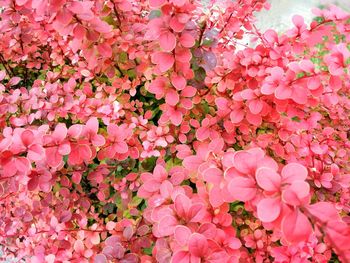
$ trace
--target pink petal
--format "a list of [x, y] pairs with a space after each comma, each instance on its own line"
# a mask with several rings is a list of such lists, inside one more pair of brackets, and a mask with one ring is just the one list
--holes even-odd
[[244, 177], [238, 176], [237, 176], [230, 181], [228, 185], [228, 189], [233, 198], [237, 200], [245, 202], [246, 201], [248, 201], [252, 199], [256, 196], [257, 189], [255, 183], [252, 179]]
[[150, 7], [155, 8], [161, 7], [166, 1], [167, 0], [149, 0], [149, 3]]
[[98, 131], [99, 126], [98, 119], [95, 117], [90, 118], [86, 123], [85, 126], [86, 127], [85, 129], [92, 133], [95, 133], [95, 135]]
[[153, 54], [152, 53], [151, 59], [152, 63], [156, 64], [158, 65], [161, 72], [165, 72], [169, 70], [174, 64], [175, 60], [173, 55], [171, 53], [161, 52], [157, 52]]
[[282, 198], [285, 203], [295, 206], [301, 205], [305, 203], [308, 203], [309, 198], [310, 186], [307, 182], [303, 181], [294, 181], [289, 187], [282, 192]]
[[257, 214], [259, 219], [263, 222], [272, 222], [277, 219], [280, 214], [281, 210], [281, 204], [279, 199], [277, 198], [264, 198], [258, 203], [257, 208]]
[[283, 167], [283, 168], [281, 172], [282, 178], [283, 183], [288, 183], [290, 184], [297, 180], [304, 180], [306, 179], [308, 174], [307, 170], [303, 165], [296, 163], [290, 163]]
[[258, 114], [262, 111], [263, 107], [263, 103], [260, 99], [256, 99], [249, 102], [249, 110], [254, 114]]
[[188, 0], [171, 0], [172, 3], [176, 6], [180, 7], [184, 5]]
[[336, 209], [334, 204], [333, 203], [325, 202], [317, 202], [317, 203], [310, 205], [306, 206], [307, 211], [319, 221], [323, 223], [327, 223], [328, 221], [335, 220], [339, 220], [340, 218], [338, 210]]
[[95, 135], [92, 139], [91, 141], [94, 146], [100, 147], [104, 145], [105, 143], [105, 138], [101, 135]]
[[262, 188], [267, 191], [278, 191], [280, 187], [281, 181], [281, 177], [278, 173], [271, 169], [266, 167], [262, 167], [258, 169], [257, 168], [256, 174], [255, 174], [258, 185]]
[[207, 139], [210, 135], [210, 129], [207, 127], [202, 127], [198, 128], [196, 132], [196, 136], [199, 141], [203, 141]]
[[173, 186], [170, 182], [166, 180], [167, 181], [164, 181], [161, 185], [159, 189], [162, 196], [162, 197], [167, 198], [169, 198], [171, 195], [173, 191]]
[[26, 174], [30, 171], [31, 167], [31, 165], [28, 159], [23, 157], [19, 157], [15, 159], [15, 165], [18, 171], [19, 171]]
[[59, 154], [57, 150], [57, 147], [50, 147], [45, 149], [47, 161], [48, 165], [52, 167], [58, 167], [60, 164], [62, 160], [62, 155]]
[[193, 97], [196, 93], [197, 92], [196, 88], [195, 88], [191, 86], [187, 86], [182, 90], [181, 95], [181, 96], [189, 98]]
[[67, 155], [69, 154], [71, 150], [70, 143], [68, 142], [66, 143], [64, 143], [58, 146], [58, 154], [63, 155], [61, 156]]
[[64, 140], [66, 138], [67, 134], [67, 129], [65, 124], [59, 123], [55, 128], [54, 133], [53, 131], [52, 136], [55, 141], [56, 142], [60, 142]]
[[184, 34], [183, 32], [180, 38], [180, 42], [182, 46], [186, 48], [190, 48], [194, 46], [195, 42], [195, 41], [194, 37], [190, 34], [185, 32]]
[[286, 240], [292, 243], [297, 243], [303, 241], [307, 241], [312, 232], [312, 227], [309, 221], [305, 215], [298, 210], [295, 210], [283, 218], [282, 223], [282, 232]]
[[321, 82], [319, 78], [309, 78], [307, 84], [308, 88], [311, 90], [315, 90], [319, 88], [321, 84]]
[[262, 122], [262, 118], [260, 114], [252, 114], [249, 110], [246, 115], [246, 118], [249, 123], [256, 126], [260, 126]]
[[299, 104], [306, 104], [308, 95], [307, 89], [303, 87], [294, 87], [292, 96], [291, 97], [293, 100], [294, 101]]
[[21, 139], [23, 143], [26, 147], [32, 144], [34, 140], [34, 135], [32, 131], [30, 130], [26, 130], [24, 131], [23, 131], [21, 135]]
[[169, 52], [170, 52], [175, 49], [176, 43], [176, 38], [174, 34], [169, 31], [164, 31], [166, 32], [161, 33], [159, 40], [160, 46], [164, 51]]
[[189, 63], [192, 57], [192, 53], [191, 53], [190, 49], [181, 48], [177, 48], [176, 51], [176, 60], [181, 62], [184, 63]]
[[25, 5], [28, 1], [29, 0], [16, 0], [16, 4], [19, 6], [21, 6]]
[[128, 152], [128, 147], [127, 143], [122, 141], [123, 142], [115, 142], [112, 147], [113, 147], [113, 151], [116, 151], [114, 152], [122, 154]]
[[141, 187], [145, 189], [148, 192], [158, 192], [160, 188], [161, 183], [155, 180], [150, 180], [145, 182], [144, 183]]
[[276, 98], [281, 100], [288, 99], [292, 97], [293, 90], [289, 87], [285, 86], [281, 86], [281, 85], [277, 87], [275, 91], [275, 96]]
[[111, 27], [107, 22], [103, 21], [99, 18], [96, 17], [90, 21], [89, 22], [91, 27], [96, 31], [103, 34], [111, 32], [112, 28]]
[[265, 95], [269, 95], [274, 93], [275, 91], [275, 86], [272, 85], [268, 83], [266, 83], [262, 85], [261, 88], [261, 93]]
[[[83, 131], [84, 126], [80, 124], [77, 124], [70, 126], [68, 130], [68, 135], [73, 138], [79, 138], [81, 135]], [[62, 137], [62, 139], [61, 142], [63, 139]]]
[[298, 15], [294, 15], [292, 18], [292, 21], [294, 25], [298, 28], [302, 27], [304, 24], [304, 18], [302, 16]]
[[187, 212], [186, 211], [185, 209], [186, 214], [185, 215], [185, 219], [189, 222], [201, 222], [205, 214], [205, 210], [204, 205], [200, 203], [196, 203], [197, 204], [193, 204]]
[[190, 254], [186, 251], [179, 251], [175, 253], [174, 254], [172, 257], [170, 262], [173, 263], [190, 263]]
[[190, 209], [191, 205], [191, 201], [187, 196], [183, 194], [178, 194], [180, 195], [177, 195], [174, 202], [175, 206], [176, 213], [181, 217], [185, 217], [188, 212]]
[[27, 156], [30, 160], [35, 161], [39, 161], [43, 159], [44, 155], [44, 148], [41, 146], [37, 144], [33, 144], [28, 150], [28, 152]]
[[172, 74], [171, 78], [171, 82], [174, 87], [178, 90], [183, 90], [186, 86], [186, 80], [183, 76]]
[[224, 203], [224, 199], [222, 197], [223, 193], [219, 186], [215, 186], [210, 190], [209, 195], [209, 200], [210, 204], [214, 207], [218, 207], [222, 205]]
[[167, 80], [163, 77], [159, 77], [157, 78], [151, 82], [148, 88], [148, 91], [156, 95], [156, 98], [159, 99], [163, 97], [166, 89], [167, 89]]
[[177, 226], [174, 231], [174, 237], [177, 242], [182, 246], [186, 246], [192, 233], [190, 229], [188, 227], [180, 225], [181, 226]]
[[106, 263], [108, 262], [106, 256], [103, 254], [97, 254], [94, 259], [94, 263]]
[[178, 223], [175, 217], [169, 215], [161, 218], [158, 225], [158, 229], [161, 236], [166, 236], [173, 235], [175, 228], [178, 224]]
[[106, 58], [110, 58], [112, 56], [113, 52], [113, 51], [110, 45], [106, 43], [102, 43], [98, 45], [97, 48], [99, 52], [102, 56]]
[[171, 120], [172, 124], [176, 125], [174, 126], [178, 126], [180, 125], [182, 121], [183, 115], [180, 111], [175, 110], [172, 114], [171, 116]]
[[112, 137], [114, 139], [119, 141], [123, 139], [123, 131], [120, 127], [115, 124], [109, 124], [107, 127], [107, 131], [108, 135]]
[[230, 118], [231, 122], [236, 123], [238, 123], [242, 121], [244, 117], [244, 111], [241, 109], [235, 109], [237, 110], [233, 110], [230, 114]]
[[172, 89], [167, 91], [165, 99], [166, 103], [172, 106], [175, 106], [179, 101], [179, 94], [174, 90]]
[[203, 162], [203, 160], [198, 156], [189, 156], [184, 159], [183, 164], [184, 167], [190, 170], [196, 171], [198, 168]]
[[159, 182], [161, 182], [167, 179], [168, 175], [168, 174], [165, 168], [163, 167], [165, 166], [160, 165], [156, 165], [156, 166], [153, 171], [153, 175], [155, 179]]
[[257, 164], [257, 156], [247, 151], [239, 151], [235, 152], [233, 159], [235, 167], [238, 171], [244, 174], [249, 174], [255, 172], [255, 171]]
[[202, 172], [204, 180], [205, 180], [210, 183], [216, 184], [220, 184], [223, 178], [223, 173], [220, 169], [213, 167], [214, 168], [209, 168]]
[[208, 243], [206, 237], [203, 236], [203, 235], [196, 233], [195, 233], [191, 235], [188, 246], [190, 254], [196, 256], [196, 257], [200, 257], [205, 256], [208, 252]]
[[304, 60], [306, 59], [302, 60], [299, 64], [300, 68], [301, 69], [306, 72], [311, 72], [313, 71], [315, 67], [313, 63], [309, 60]]

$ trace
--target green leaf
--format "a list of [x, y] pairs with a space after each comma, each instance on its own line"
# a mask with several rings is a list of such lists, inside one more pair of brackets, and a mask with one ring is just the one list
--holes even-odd
[[295, 116], [291, 118], [291, 120], [297, 122], [301, 122], [300, 118], [297, 116]]
[[147, 248], [143, 248], [143, 252], [147, 255], [150, 255], [151, 257], [153, 249], [153, 244], [151, 247]]
[[130, 206], [135, 207], [137, 207], [143, 200], [143, 199], [137, 196], [134, 196], [132, 199], [131, 203], [130, 201]]
[[118, 195], [117, 194], [116, 199], [115, 203], [118, 209], [121, 210], [123, 209], [122, 204], [121, 196]]
[[134, 69], [129, 69], [127, 72], [128, 77], [131, 79], [135, 79], [137, 75], [136, 74], [136, 70]]
[[315, 17], [313, 20], [319, 23], [322, 23], [324, 20], [324, 18], [322, 17]]
[[158, 17], [161, 17], [162, 13], [160, 10], [152, 10], [149, 15], [149, 18], [150, 20]]
[[236, 212], [240, 209], [244, 209], [244, 203], [240, 201], [236, 201], [232, 203], [230, 203], [230, 211]]
[[142, 162], [142, 164], [141, 165], [143, 169], [145, 169], [147, 171], [152, 171], [154, 168], [156, 164], [157, 157], [151, 157], [146, 159]]
[[128, 59], [128, 54], [125, 52], [123, 52], [119, 54], [119, 60], [121, 63], [125, 63]]
[[302, 72], [301, 72], [297, 74], [296, 77], [298, 79], [303, 77], [306, 75]]
[[125, 210], [123, 213], [123, 217], [126, 218], [131, 219], [132, 217], [129, 210]]
[[199, 67], [198, 70], [195, 71], [195, 80], [200, 81], [198, 82], [202, 82], [204, 81], [206, 76], [206, 72], [204, 68], [203, 67]]
[[350, 63], [350, 58], [348, 58], [345, 63], [347, 65], [349, 65]]
[[211, 39], [204, 39], [202, 42], [202, 46], [210, 46], [213, 42], [213, 40]]

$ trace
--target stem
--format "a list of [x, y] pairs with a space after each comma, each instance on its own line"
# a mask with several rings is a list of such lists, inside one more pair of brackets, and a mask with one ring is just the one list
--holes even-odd
[[121, 30], [120, 25], [121, 27], [121, 21], [120, 16], [116, 7], [116, 5], [117, 4], [113, 3], [113, 9], [115, 13], [116, 17], [118, 21], [118, 25], [117, 26], [119, 30]]
[[229, 22], [233, 14], [234, 13], [231, 13], [227, 21], [224, 26], [219, 32], [220, 35], [224, 30]]
[[[27, 64], [24, 64], [23, 62], [24, 66], [24, 80], [23, 80], [25, 88], [27, 85], [28, 75], [28, 71]], [[22, 32], [19, 36], [20, 39], [19, 40], [20, 46], [23, 54], [25, 53], [24, 50], [24, 48], [22, 38]], [[22, 64], [22, 62], [20, 63]]]
[[206, 20], [204, 24], [204, 25], [201, 29], [198, 42], [198, 47], [202, 46], [201, 45], [202, 40], [204, 35], [204, 33], [206, 29], [207, 25]]
[[176, 59], [175, 48], [172, 52], [174, 57], [174, 72], [176, 72]]
[[294, 80], [289, 83], [292, 84], [300, 80], [301, 80], [313, 77], [320, 75], [321, 74], [313, 74], [311, 75], [306, 75], [302, 77], [295, 79]]
[[[4, 66], [5, 70], [6, 71], [8, 76], [10, 77], [14, 75], [10, 74], [14, 72], [12, 70], [5, 60], [2, 54], [0, 54], [0, 61], [3, 66]], [[8, 65], [9, 69], [7, 67]]]

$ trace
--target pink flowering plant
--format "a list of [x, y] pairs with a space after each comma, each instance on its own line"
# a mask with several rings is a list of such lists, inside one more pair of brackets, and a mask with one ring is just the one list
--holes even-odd
[[[314, 10], [315, 18], [311, 24], [306, 24], [301, 16], [293, 16], [293, 26], [285, 32], [277, 33], [272, 29], [262, 32], [256, 28], [254, 13], [270, 7], [266, 0], [210, 1], [205, 7], [200, 0], [54, 0], [0, 0], [0, 242], [2, 259], [14, 258], [34, 263], [77, 262], [163, 263], [314, 262], [350, 262], [350, 14], [334, 6]], [[253, 45], [247, 47], [240, 39], [250, 37]]]

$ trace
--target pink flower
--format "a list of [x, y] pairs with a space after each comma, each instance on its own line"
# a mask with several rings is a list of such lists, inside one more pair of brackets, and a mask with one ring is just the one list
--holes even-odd
[[326, 64], [327, 64], [329, 71], [333, 76], [337, 76], [345, 74], [344, 73], [344, 69], [348, 67], [347, 61], [350, 57], [350, 52], [347, 47], [345, 43], [340, 43], [332, 48], [331, 53], [325, 56], [324, 59]]
[[94, 146], [100, 147], [104, 145], [105, 143], [105, 138], [101, 135], [98, 134], [98, 128], [99, 126], [97, 118], [93, 117], [89, 119], [84, 127], [84, 128], [82, 136], [89, 140]]
[[259, 167], [266, 167], [272, 171], [277, 171], [277, 165], [271, 158], [267, 157], [261, 149], [257, 148], [253, 148], [246, 151], [239, 151], [234, 154], [232, 162], [233, 167], [228, 169], [225, 176], [229, 182], [227, 187], [231, 197], [235, 200], [245, 201], [249, 201], [255, 198], [258, 189], [256, 183], [255, 175]]
[[148, 90], [152, 93], [155, 94], [157, 99], [161, 99], [161, 98], [165, 97], [165, 102], [170, 105], [175, 106], [179, 101], [179, 95], [176, 90], [169, 85], [169, 83], [168, 79], [162, 76], [160, 76], [153, 80], [149, 86]]
[[41, 137], [39, 132], [30, 130], [15, 129], [14, 131], [13, 140], [13, 144], [10, 148], [12, 152], [17, 153], [23, 152], [27, 152], [27, 156], [29, 160], [33, 162], [36, 161], [40, 161], [44, 159], [45, 155], [44, 149], [42, 146], [42, 137]]
[[307, 175], [307, 171], [305, 167], [296, 163], [291, 163], [283, 167], [280, 175], [269, 168], [263, 167], [259, 168], [256, 172], [256, 176], [257, 184], [269, 195], [265, 198], [261, 199], [257, 206], [258, 217], [264, 222], [272, 222], [278, 218], [282, 210], [282, 202], [295, 207], [309, 203], [309, 194], [310, 188], [309, 184], [305, 182]]
[[44, 137], [44, 141], [45, 149], [47, 160], [48, 165], [55, 168], [59, 167], [62, 163], [62, 157], [69, 154], [71, 152], [71, 148], [70, 144], [67, 140], [66, 138], [67, 134], [67, 129], [65, 125], [66, 124], [58, 124], [55, 129], [51, 135], [45, 135]]
[[115, 155], [120, 154], [126, 154], [128, 151], [128, 145], [125, 140], [129, 137], [131, 132], [130, 129], [125, 127], [126, 126], [119, 126], [115, 124], [110, 124], [107, 126], [108, 140], [106, 144], [107, 145], [104, 149], [99, 152], [99, 159], [110, 158], [114, 158]]

